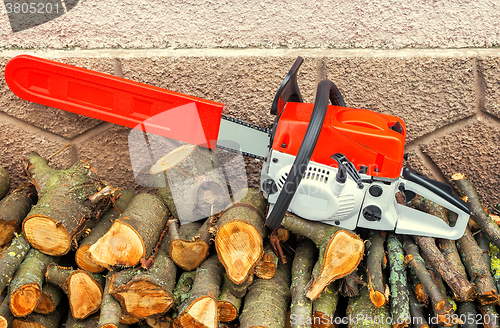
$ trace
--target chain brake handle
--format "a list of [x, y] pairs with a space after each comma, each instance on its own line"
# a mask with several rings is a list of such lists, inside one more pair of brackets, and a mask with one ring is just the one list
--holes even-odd
[[297, 189], [304, 175], [320, 134], [328, 108], [328, 102], [331, 101], [332, 105], [346, 107], [343, 98], [340, 92], [333, 82], [329, 80], [322, 80], [318, 85], [315, 102], [308, 127], [296, 157], [281, 191], [275, 204], [267, 218], [266, 225], [273, 230], [279, 227]]

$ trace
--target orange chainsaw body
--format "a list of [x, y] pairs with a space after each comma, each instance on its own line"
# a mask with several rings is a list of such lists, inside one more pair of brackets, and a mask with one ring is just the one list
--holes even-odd
[[[349, 161], [353, 163], [358, 171], [363, 165], [367, 169], [366, 174], [376, 177], [396, 178], [400, 176], [403, 164], [404, 149], [406, 134], [406, 128], [403, 121], [398, 117], [362, 109], [356, 109], [329, 105], [327, 112], [316, 146], [312, 155], [311, 161], [337, 168], [337, 162], [330, 157], [336, 153], [343, 153]], [[293, 102], [287, 102], [281, 113], [273, 140], [272, 149], [296, 156], [301, 145], [307, 129], [313, 109], [313, 104]], [[398, 132], [390, 128], [398, 121], [402, 132]]]

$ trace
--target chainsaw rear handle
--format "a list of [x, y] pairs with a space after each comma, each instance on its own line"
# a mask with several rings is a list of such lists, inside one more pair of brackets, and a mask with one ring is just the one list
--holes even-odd
[[275, 229], [279, 227], [297, 189], [303, 177], [306, 170], [320, 134], [328, 108], [329, 100], [334, 104], [343, 100], [340, 92], [333, 82], [326, 80], [322, 80], [318, 85], [315, 102], [308, 127], [296, 157], [281, 191], [275, 204], [268, 216], [265, 224], [271, 229]]

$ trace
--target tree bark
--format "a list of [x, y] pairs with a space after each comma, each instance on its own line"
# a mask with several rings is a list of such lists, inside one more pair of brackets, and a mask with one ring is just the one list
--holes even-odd
[[13, 328], [59, 328], [62, 318], [64, 314], [59, 311], [61, 310], [57, 309], [49, 314], [43, 314], [33, 313], [23, 318], [15, 318], [13, 322]]
[[477, 316], [476, 307], [474, 303], [472, 302], [462, 302], [458, 304], [457, 315], [461, 318], [463, 322], [461, 326], [459, 327], [464, 328], [476, 328], [478, 327], [477, 322]]
[[390, 316], [389, 311], [387, 306], [383, 306], [378, 308], [373, 305], [369, 296], [369, 290], [363, 287], [360, 291], [360, 296], [349, 298], [347, 309], [347, 316], [354, 319], [348, 325], [349, 328], [367, 327], [388, 328], [392, 326], [386, 321]]
[[398, 328], [403, 327], [407, 327], [411, 320], [411, 316], [409, 306], [408, 281], [405, 268], [403, 247], [400, 241], [396, 235], [392, 233], [390, 233], [387, 238], [387, 245], [390, 273], [389, 281], [391, 293], [390, 302], [391, 302], [390, 306], [393, 323], [393, 327]]
[[250, 274], [247, 278], [243, 283], [238, 285], [231, 281], [231, 285], [230, 292], [234, 295], [239, 298], [244, 298], [247, 292], [249, 287], [252, 285], [255, 278], [254, 274]]
[[12, 323], [14, 318], [14, 316], [11, 312], [9, 305], [10, 301], [10, 295], [7, 295], [4, 299], [0, 305], [0, 328], [5, 328], [12, 327]]
[[240, 317], [240, 328], [260, 327], [273, 328], [285, 328], [286, 324], [287, 310], [291, 295], [289, 286], [290, 282], [290, 272], [286, 265], [279, 263], [275, 276], [271, 280], [257, 279], [250, 288], [245, 298], [244, 307]]
[[102, 237], [89, 248], [91, 259], [97, 264], [109, 269], [114, 266], [134, 266], [139, 263], [141, 258], [147, 258], [151, 253], [165, 227], [168, 215], [168, 210], [161, 200], [157, 196], [150, 194], [144, 193], [135, 196], [127, 208], [113, 224], [106, 234]]
[[31, 248], [28, 252], [25, 258], [14, 275], [9, 285], [10, 307], [12, 314], [17, 317], [22, 317], [32, 313], [35, 309], [41, 297], [42, 289], [42, 285], [44, 281], [44, 274], [48, 265], [56, 259], [51, 256], [44, 254], [33, 248]]
[[223, 267], [215, 255], [211, 255], [196, 271], [196, 276], [190, 293], [190, 297], [178, 307], [179, 316], [174, 321], [174, 327], [200, 327], [216, 328], [218, 320], [217, 304], [216, 300], [219, 296], [221, 283], [223, 276]]
[[193, 222], [184, 224], [178, 227], [178, 221], [173, 219], [169, 220], [167, 224], [169, 228], [167, 242], [170, 245], [168, 249], [170, 258], [180, 267], [186, 271], [191, 271], [195, 269], [208, 257], [212, 236], [215, 229], [214, 216], [212, 216], [203, 223], [199, 222]]
[[416, 274], [422, 284], [424, 289], [428, 295], [436, 315], [438, 324], [444, 325], [448, 320], [449, 317], [454, 313], [451, 305], [445, 296], [434, 282], [430, 274], [425, 267], [424, 260], [420, 257], [418, 246], [413, 242], [409, 236], [403, 236], [404, 245], [404, 249], [407, 255], [406, 256], [405, 261], [414, 268]]
[[22, 263], [30, 248], [30, 246], [22, 234], [16, 236], [4, 253], [0, 259], [0, 293], [2, 292], [9, 283], [9, 282], [20, 265]]
[[172, 326], [172, 320], [171, 316], [168, 314], [158, 318], [147, 318], [146, 321], [147, 325], [152, 328], [171, 328]]
[[490, 266], [491, 270], [492, 278], [498, 290], [500, 289], [500, 257], [499, 259], [500, 253], [498, 247], [491, 243], [490, 242], [489, 248], [490, 246], [490, 253], [489, 251], [490, 259]]
[[385, 269], [385, 263], [386, 259], [385, 254], [384, 244], [386, 237], [386, 232], [382, 231], [377, 231], [371, 230], [369, 234], [369, 240], [367, 250], [367, 261], [366, 259], [369, 294], [370, 299], [375, 307], [381, 307], [387, 304], [388, 300], [385, 295], [385, 283], [384, 285], [382, 270]]
[[339, 292], [342, 296], [347, 297], [352, 297], [359, 296], [359, 285], [363, 286], [367, 284], [362, 280], [358, 273], [358, 267], [354, 271], [339, 280]]
[[317, 298], [322, 291], [333, 281], [341, 278], [349, 274], [354, 271], [362, 259], [364, 252], [364, 244], [362, 239], [353, 232], [323, 223], [306, 220], [289, 213], [287, 213], [283, 219], [282, 226], [292, 232], [306, 237], [312, 240], [316, 245], [319, 250], [319, 260], [321, 264], [321, 269], [318, 276], [314, 276], [306, 295], [309, 299], [313, 300]]
[[[90, 316], [85, 319], [76, 319], [69, 313], [66, 321], [64, 325], [64, 328], [93, 328], [97, 327], [98, 319], [99, 321], [99, 316], [97, 315], [92, 315]], [[122, 325], [122, 327], [126, 327], [124, 326]]]
[[494, 304], [489, 304], [487, 305], [480, 305], [479, 308], [482, 315], [482, 319], [483, 327], [488, 328], [496, 328], [500, 327], [500, 320], [499, 313], [498, 313]]
[[92, 274], [79, 269], [77, 270], [61, 267], [53, 263], [48, 266], [45, 275], [46, 281], [56, 285], [60, 286], [67, 295], [71, 313], [75, 319], [84, 319], [98, 311], [101, 305], [103, 294], [104, 278], [98, 274]]
[[427, 321], [426, 316], [422, 308], [423, 305], [417, 301], [413, 293], [410, 289], [408, 290], [409, 296], [409, 307], [412, 319], [412, 327], [415, 328], [430, 328]]
[[255, 268], [255, 274], [258, 278], [265, 279], [271, 279], [275, 274], [278, 263], [278, 256], [276, 255], [270, 242], [266, 242], [264, 248], [264, 253], [262, 258]]
[[311, 324], [306, 323], [305, 319], [313, 317], [313, 305], [311, 300], [306, 297], [305, 292], [306, 287], [310, 280], [312, 275], [312, 272], [315, 261], [315, 256], [317, 252], [315, 244], [311, 240], [305, 239], [298, 244], [295, 252], [295, 256], [292, 263], [291, 279], [291, 287], [290, 285], [291, 294], [290, 317], [299, 319], [292, 321], [296, 323], [291, 323], [291, 328], [310, 328]]
[[235, 296], [230, 292], [231, 288], [231, 282], [225, 273], [221, 289], [220, 294], [217, 301], [218, 313], [218, 317], [220, 322], [230, 322], [236, 319], [239, 315], [240, 308], [242, 303], [242, 299]]
[[90, 232], [79, 244], [80, 245], [75, 254], [75, 260], [77, 265], [80, 269], [94, 273], [100, 273], [106, 269], [102, 266], [97, 264], [92, 260], [88, 249], [103, 236], [108, 231], [112, 224], [128, 206], [135, 196], [134, 191], [124, 190], [119, 190], [116, 194], [121, 196], [115, 201], [114, 206], [105, 213], [96, 225], [92, 228]]
[[189, 298], [191, 289], [193, 285], [196, 274], [196, 271], [184, 271], [180, 276], [177, 282], [173, 293], [175, 301], [172, 307], [173, 311], [177, 311], [179, 306], [183, 303]]
[[179, 147], [160, 159], [151, 167], [150, 171], [157, 186], [159, 194], [169, 209], [173, 217], [184, 223], [196, 221], [222, 211], [231, 203], [225, 180], [218, 166], [218, 159], [209, 149], [188, 144]]
[[10, 178], [8, 173], [7, 170], [0, 165], [0, 199], [3, 199], [8, 192], [10, 188]]
[[[263, 255], [263, 240], [266, 235], [266, 230], [264, 225], [266, 212], [266, 201], [259, 190], [246, 189], [239, 192], [247, 194], [240, 201], [225, 211], [220, 217], [217, 223], [217, 233], [215, 239], [215, 244], [219, 260], [223, 265], [230, 280], [237, 285], [243, 284], [252, 273], [255, 267], [259, 262]], [[235, 198], [239, 199], [242, 194], [237, 194]]]
[[490, 218], [483, 208], [471, 182], [466, 178], [464, 174], [460, 173], [457, 173], [452, 176], [453, 181], [461, 192], [467, 197], [467, 202], [470, 206], [471, 216], [474, 221], [480, 226], [481, 230], [487, 233], [491, 241], [498, 247], [500, 247], [500, 229], [498, 225], [492, 220]]
[[339, 301], [338, 289], [337, 282], [334, 282], [328, 286], [313, 303], [313, 328], [329, 328], [332, 324], [331, 320], [326, 320], [329, 322], [325, 322], [326, 318], [333, 318]]
[[120, 324], [120, 320], [122, 316], [122, 309], [120, 303], [108, 292], [111, 286], [111, 282], [114, 272], [110, 271], [106, 278], [106, 284], [104, 289], [103, 296], [100, 309], [100, 315], [98, 319], [97, 325], [94, 327], [101, 328], [118, 328]]
[[37, 195], [34, 186], [30, 184], [30, 185], [19, 188], [15, 190], [6, 197], [0, 201], [0, 247], [2, 247], [12, 240], [17, 232], [18, 233], [21, 229], [22, 223], [26, 216], [37, 199]]
[[481, 304], [481, 305], [494, 304], [498, 303], [498, 293], [494, 282], [490, 273], [489, 265], [483, 261], [483, 253], [471, 233], [468, 227], [467, 227], [463, 236], [455, 242], [460, 253], [463, 262], [467, 270], [469, 275], [476, 286], [477, 298]]
[[[441, 276], [459, 299], [464, 301], [473, 299], [475, 291], [474, 287], [467, 279], [467, 275], [462, 275], [459, 270], [455, 270], [455, 266], [450, 263], [437, 247], [435, 238], [419, 236], [414, 236], [415, 242], [419, 245], [420, 249], [425, 255], [431, 265]], [[412, 206], [425, 212], [438, 217], [448, 223], [447, 216], [445, 208], [426, 199], [420, 196], [416, 196], [412, 202]]]
[[49, 167], [46, 160], [35, 153], [30, 153], [25, 157], [23, 165], [31, 181], [36, 187], [39, 197], [37, 204], [32, 207], [22, 225], [23, 233], [31, 246], [48, 255], [61, 256], [69, 252], [72, 246], [76, 246], [78, 240], [85, 229], [94, 225], [105, 210], [110, 206], [114, 190], [107, 186], [96, 174], [87, 162], [79, 161], [70, 168], [63, 170], [55, 170]]
[[[164, 314], [170, 309], [174, 302], [174, 298], [173, 291], [175, 286], [177, 269], [174, 263], [168, 256], [167, 243], [162, 243], [155, 257], [152, 266], [146, 271], [139, 269], [125, 270], [127, 271], [117, 273], [113, 279], [109, 293], [120, 302], [124, 314], [139, 318], [145, 318], [151, 316], [158, 316]], [[121, 277], [124, 273], [127, 277]]]

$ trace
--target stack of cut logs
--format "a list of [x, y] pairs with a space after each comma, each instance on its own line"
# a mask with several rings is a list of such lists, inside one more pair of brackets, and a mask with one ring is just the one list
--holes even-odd
[[[267, 204], [259, 190], [243, 189], [231, 196], [239, 202], [226, 204], [222, 199], [230, 199], [224, 182], [214, 175], [200, 173], [214, 171], [215, 160], [203, 162], [199, 153], [208, 150], [185, 144], [158, 161], [149, 172], [159, 181], [158, 196], [109, 187], [84, 160], [64, 170], [51, 169], [47, 160], [35, 153], [28, 154], [22, 163], [30, 184], [11, 191], [8, 173], [0, 167], [0, 242], [3, 248], [0, 260], [0, 327], [74, 328], [139, 326], [188, 328], [251, 327], [428, 327], [432, 326], [497, 327], [500, 280], [500, 228], [481, 205], [470, 182], [461, 174], [454, 175], [453, 180], [470, 204], [472, 216], [464, 236], [456, 241], [417, 236], [397, 235], [391, 232], [360, 230], [355, 232], [286, 214], [279, 230], [270, 231], [264, 226]], [[434, 215], [451, 224], [455, 218], [441, 207], [419, 196], [409, 201], [398, 195], [398, 202]], [[213, 213], [203, 220], [179, 224], [181, 210], [185, 216], [196, 211]], [[174, 184], [177, 175], [193, 177], [193, 183]], [[183, 209], [176, 208], [172, 194], [183, 194]]]

